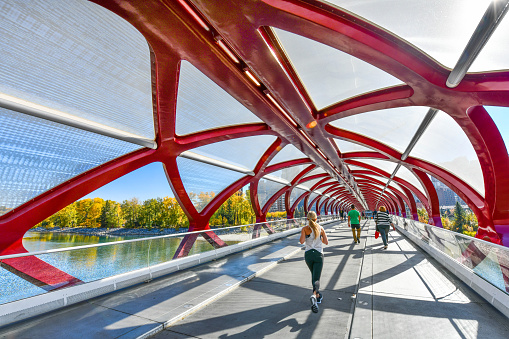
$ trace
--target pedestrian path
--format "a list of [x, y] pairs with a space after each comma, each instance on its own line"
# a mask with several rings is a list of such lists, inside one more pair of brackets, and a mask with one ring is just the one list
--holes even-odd
[[[246, 282], [275, 267], [281, 261], [298, 252], [300, 257], [301, 246], [298, 242], [298, 235], [294, 235], [211, 262], [139, 285], [100, 297], [6, 327], [0, 329], [0, 338], [140, 338], [156, 333], [227, 294]], [[327, 230], [338, 226], [338, 222], [324, 226]]]
[[[328, 234], [329, 244], [324, 251], [325, 256], [323, 272], [320, 281], [324, 300], [319, 306], [319, 313], [311, 312], [309, 298], [312, 292], [311, 283], [311, 275], [303, 259], [304, 251], [297, 252], [292, 257], [281, 262], [273, 269], [239, 287], [227, 295], [154, 336], [154, 338], [315, 338], [343, 338], [348, 334], [355, 297], [360, 272], [364, 243], [354, 244], [351, 231], [344, 223], [325, 228]], [[299, 236], [294, 236], [292, 241], [297, 242]]]
[[402, 235], [394, 231], [390, 232], [388, 250], [383, 250], [382, 238], [374, 239], [375, 224], [370, 222], [367, 238], [359, 289], [350, 338], [410, 338], [414, 339], [423, 338], [509, 338], [509, 324], [508, 319], [433, 259], [420, 250]]

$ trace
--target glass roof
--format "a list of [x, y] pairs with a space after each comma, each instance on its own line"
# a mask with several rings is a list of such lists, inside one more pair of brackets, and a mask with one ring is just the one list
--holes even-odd
[[278, 191], [286, 186], [282, 184], [261, 178], [258, 184], [258, 197], [260, 208], [263, 208], [264, 206], [271, 197]]
[[286, 168], [283, 169], [275, 172], [270, 173], [270, 176], [274, 176], [285, 180], [289, 182], [290, 182], [300, 173], [301, 173], [303, 169], [309, 165], [297, 165], [299, 166], [294, 166]]
[[379, 1], [365, 0], [327, 0], [329, 2], [345, 9], [376, 24], [411, 43], [447, 67], [452, 68], [456, 63], [483, 15], [488, 7], [489, 0], [399, 0], [383, 0]]
[[348, 54], [313, 40], [279, 29], [274, 29], [276, 34], [316, 107], [319, 110], [337, 102], [368, 92], [382, 88], [402, 84], [400, 80], [372, 65]]
[[332, 138], [338, 147], [341, 153], [353, 152], [362, 151], [374, 151], [373, 149], [351, 142], [336, 138]]
[[300, 197], [303, 194], [307, 192], [307, 191], [304, 190], [299, 188], [293, 188], [290, 195], [290, 206], [291, 206], [295, 203], [296, 199]]
[[344, 129], [363, 135], [379, 141], [395, 149], [401, 153], [403, 153], [407, 147], [429, 109], [429, 107], [415, 106], [405, 107], [387, 109], [368, 112], [342, 118], [331, 123], [331, 125], [339, 128]]
[[325, 170], [320, 167], [318, 167], [314, 169], [309, 172], [308, 173], [306, 176], [307, 177], [314, 175], [320, 174], [327, 173]]
[[[507, 33], [509, 30], [509, 20], [507, 14], [506, 15], [497, 28], [471, 66], [468, 71], [471, 72], [490, 71], [499, 70], [505, 70], [509, 69], [509, 53], [507, 48], [501, 48], [501, 46], [509, 46], [509, 37]], [[504, 4], [501, 0], [500, 4]]]
[[484, 196], [484, 179], [477, 155], [471, 143], [459, 125], [446, 113], [439, 111], [411, 152], [409, 156], [419, 158], [436, 164], [444, 168], [463, 180]]
[[104, 8], [88, 1], [68, 0], [63, 7], [58, 1], [3, 1], [0, 5], [0, 47], [2, 58], [0, 65], [0, 93], [112, 127], [146, 138], [154, 139], [150, 54], [149, 47], [143, 36], [126, 21]]
[[176, 134], [183, 135], [209, 129], [238, 124], [263, 122], [244, 106], [209, 78], [188, 62], [183, 60], [181, 61], [176, 112]]
[[373, 178], [384, 183], [385, 184], [387, 183], [388, 179], [388, 178], [376, 175], [365, 174], [361, 174], [368, 177]]
[[178, 169], [185, 189], [197, 211], [201, 212], [206, 205], [218, 194], [231, 184], [237, 180], [244, 176], [244, 174], [232, 171], [200, 162], [180, 157], [177, 157], [177, 163]]
[[393, 162], [385, 160], [373, 159], [367, 159], [361, 158], [363, 159], [355, 159], [361, 162], [362, 162], [384, 171], [391, 175], [395, 168], [396, 168], [397, 164]]
[[324, 177], [320, 178], [314, 179], [301, 183], [301, 186], [308, 187], [306, 188], [310, 189], [318, 182], [324, 179]]
[[141, 148], [140, 146], [56, 123], [27, 115], [0, 108], [0, 208], [0, 214], [7, 212], [4, 208], [11, 209], [16, 207], [52, 188], [84, 172], [118, 157]]
[[261, 157], [268, 148], [276, 139], [276, 137], [267, 135], [263, 135], [259, 136], [255, 136], [233, 139], [210, 144], [192, 149], [191, 151], [208, 157], [252, 170], [255, 166]]
[[426, 191], [420, 181], [409, 169], [402, 165], [398, 170], [397, 174], [396, 172], [396, 177], [398, 177], [404, 180], [405, 180], [414, 186], [419, 190], [425, 195], [426, 195]]
[[291, 160], [303, 158], [307, 158], [308, 157], [294, 146], [290, 144], [287, 144], [283, 149], [278, 152], [270, 162], [269, 165], [271, 165]]

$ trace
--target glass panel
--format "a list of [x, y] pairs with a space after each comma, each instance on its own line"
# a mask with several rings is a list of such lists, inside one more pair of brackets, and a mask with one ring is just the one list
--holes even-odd
[[389, 187], [397, 190], [401, 193], [405, 194], [405, 193], [401, 186], [398, 184], [393, 180], [392, 179], [389, 185]]
[[294, 166], [286, 168], [283, 169], [275, 172], [270, 173], [270, 176], [274, 176], [285, 180], [289, 182], [290, 182], [309, 165], [297, 165], [299, 166]]
[[485, 106], [484, 107], [491, 117], [497, 126], [505, 144], [506, 150], [509, 149], [509, 107]]
[[267, 149], [277, 138], [273, 136], [262, 135], [260, 136], [256, 136], [233, 139], [214, 143], [208, 145], [195, 148], [191, 150], [192, 152], [242, 167], [249, 169], [253, 169], [263, 154]]
[[324, 179], [323, 177], [321, 178], [314, 179], [301, 183], [301, 185], [310, 189], [318, 182]]
[[404, 180], [405, 180], [414, 186], [419, 190], [426, 196], [425, 190], [419, 179], [408, 169], [404, 166], [401, 166], [396, 174], [396, 177], [398, 177]]
[[[509, 56], [506, 48], [501, 48], [501, 46], [509, 46], [509, 35], [506, 33], [509, 32], [509, 20], [507, 14], [497, 28], [473, 63], [467, 71], [472, 72], [491, 71], [498, 70], [505, 70], [509, 69], [509, 65], [508, 61]], [[501, 6], [505, 3], [499, 2]]]
[[151, 139], [154, 139], [150, 54], [147, 42], [141, 34], [125, 20], [102, 7], [87, 1], [68, 0], [63, 7], [59, 1], [3, 1], [0, 5], [0, 49], [2, 53], [2, 61], [0, 65], [0, 92], [11, 96]]
[[297, 159], [306, 158], [308, 157], [294, 146], [290, 144], [288, 144], [281, 150], [280, 150], [270, 162], [269, 165], [271, 165], [287, 161]]
[[410, 1], [404, 0], [384, 0], [374, 2], [370, 0], [326, 0], [329, 2], [346, 9], [390, 31], [411, 43], [447, 67], [452, 68], [456, 63], [487, 8], [490, 0], [414, 0]]
[[382, 170], [386, 172], [390, 175], [392, 174], [397, 165], [396, 163], [387, 160], [371, 159], [367, 159], [361, 158], [363, 159], [355, 159], [359, 161], [375, 167], [376, 168]]
[[3, 214], [44, 192], [86, 171], [142, 147], [140, 146], [41, 119], [0, 108], [0, 214]]
[[485, 192], [484, 187], [484, 180], [480, 164], [476, 153], [470, 141], [460, 126], [446, 113], [439, 111], [411, 152], [409, 156], [420, 158], [438, 165], [447, 170], [466, 182], [483, 196]]
[[248, 123], [262, 122], [261, 120], [224, 90], [188, 62], [186, 61], [181, 61], [177, 100], [176, 115], [176, 133], [182, 135], [218, 127]]
[[402, 154], [408, 146], [411, 140], [429, 109], [428, 107], [416, 106], [409, 107], [393, 108], [368, 112], [342, 118], [331, 123], [332, 126], [351, 131], [371, 138], [387, 145], [395, 149]]
[[[388, 179], [388, 178], [376, 175], [365, 174], [361, 174], [368, 177], [373, 178], [384, 183], [385, 184], [387, 183]], [[356, 179], [358, 180], [362, 180], [362, 178], [358, 178], [360, 179]]]
[[417, 237], [427, 244], [446, 254], [456, 261], [472, 270], [473, 272], [501, 290], [501, 291], [509, 295], [509, 285], [503, 271], [507, 272], [507, 267], [509, 260], [509, 249], [481, 240], [441, 228], [424, 224], [416, 221], [395, 217], [397, 226], [403, 228]]
[[362, 151], [374, 151], [373, 149], [351, 142], [340, 139], [334, 138], [334, 141], [338, 147], [341, 153], [353, 152]]
[[203, 209], [213, 197], [222, 191], [231, 184], [244, 176], [244, 174], [184, 158], [178, 156], [177, 161], [178, 169], [185, 189], [197, 211], [201, 212]]
[[[316, 201], [313, 203], [312, 203], [313, 201], [315, 198], [319, 196], [319, 194], [315, 193], [311, 193], [309, 198], [308, 201], [309, 211], [315, 211], [316, 213]], [[310, 206], [309, 206], [311, 203], [313, 204]]]
[[438, 198], [440, 207], [454, 207], [457, 201], [462, 205], [467, 205], [464, 201], [446, 185], [439, 180], [432, 176], [428, 174], [428, 176], [432, 182], [435, 189], [437, 193]]
[[314, 175], [325, 173], [328, 173], [320, 167], [318, 167], [309, 172], [308, 173], [306, 176], [307, 177]]
[[145, 166], [123, 176], [83, 197], [82, 199], [93, 198], [99, 197], [104, 200], [110, 200], [120, 202], [134, 198], [142, 202], [149, 199], [168, 197], [175, 197], [169, 184], [162, 164], [158, 162]]
[[401, 84], [400, 80], [372, 65], [348, 54], [326, 45], [280, 29], [274, 29], [286, 52], [315, 105], [319, 110], [327, 106], [351, 97], [378, 89]]
[[291, 191], [290, 198], [290, 206], [291, 206], [295, 203], [296, 199], [297, 199], [303, 194], [307, 192], [307, 191], [304, 190], [299, 188], [295, 188]]
[[267, 202], [275, 193], [281, 189], [286, 186], [282, 184], [268, 180], [262, 178], [259, 182], [258, 185], [258, 197], [260, 208], [263, 208]]

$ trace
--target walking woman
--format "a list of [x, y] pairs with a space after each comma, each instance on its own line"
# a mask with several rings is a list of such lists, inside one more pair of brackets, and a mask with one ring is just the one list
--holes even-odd
[[389, 228], [391, 224], [393, 228], [394, 231], [395, 229], [394, 224], [392, 223], [384, 205], [379, 208], [379, 212], [376, 215], [375, 222], [376, 220], [376, 227], [380, 234], [383, 241], [384, 247], [384, 249], [387, 249], [388, 245], [388, 238]]
[[318, 304], [322, 302], [323, 296], [319, 291], [321, 273], [323, 265], [323, 244], [328, 245], [328, 241], [325, 229], [316, 223], [317, 217], [316, 212], [310, 211], [307, 217], [309, 223], [308, 226], [303, 227], [301, 231], [300, 241], [301, 245], [305, 243], [305, 261], [312, 275], [311, 280], [313, 288], [313, 293], [310, 298], [311, 304], [311, 308], [314, 313], [318, 312]]

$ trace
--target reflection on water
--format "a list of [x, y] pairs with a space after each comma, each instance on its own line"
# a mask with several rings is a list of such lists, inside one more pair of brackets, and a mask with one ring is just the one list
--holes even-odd
[[[37, 257], [57, 268], [83, 281], [88, 282], [124, 273], [169, 261], [173, 258], [183, 236], [149, 240], [62, 252], [39, 255]], [[23, 239], [23, 244], [29, 252], [102, 243], [140, 238], [139, 236], [94, 236], [78, 234], [28, 232]], [[4, 269], [0, 269], [0, 304], [44, 293], [44, 290], [29, 283]], [[188, 254], [192, 255], [214, 249], [207, 241], [199, 237]], [[229, 245], [234, 244], [249, 238], [247, 234], [242, 240], [237, 235], [235, 240], [225, 242]]]

